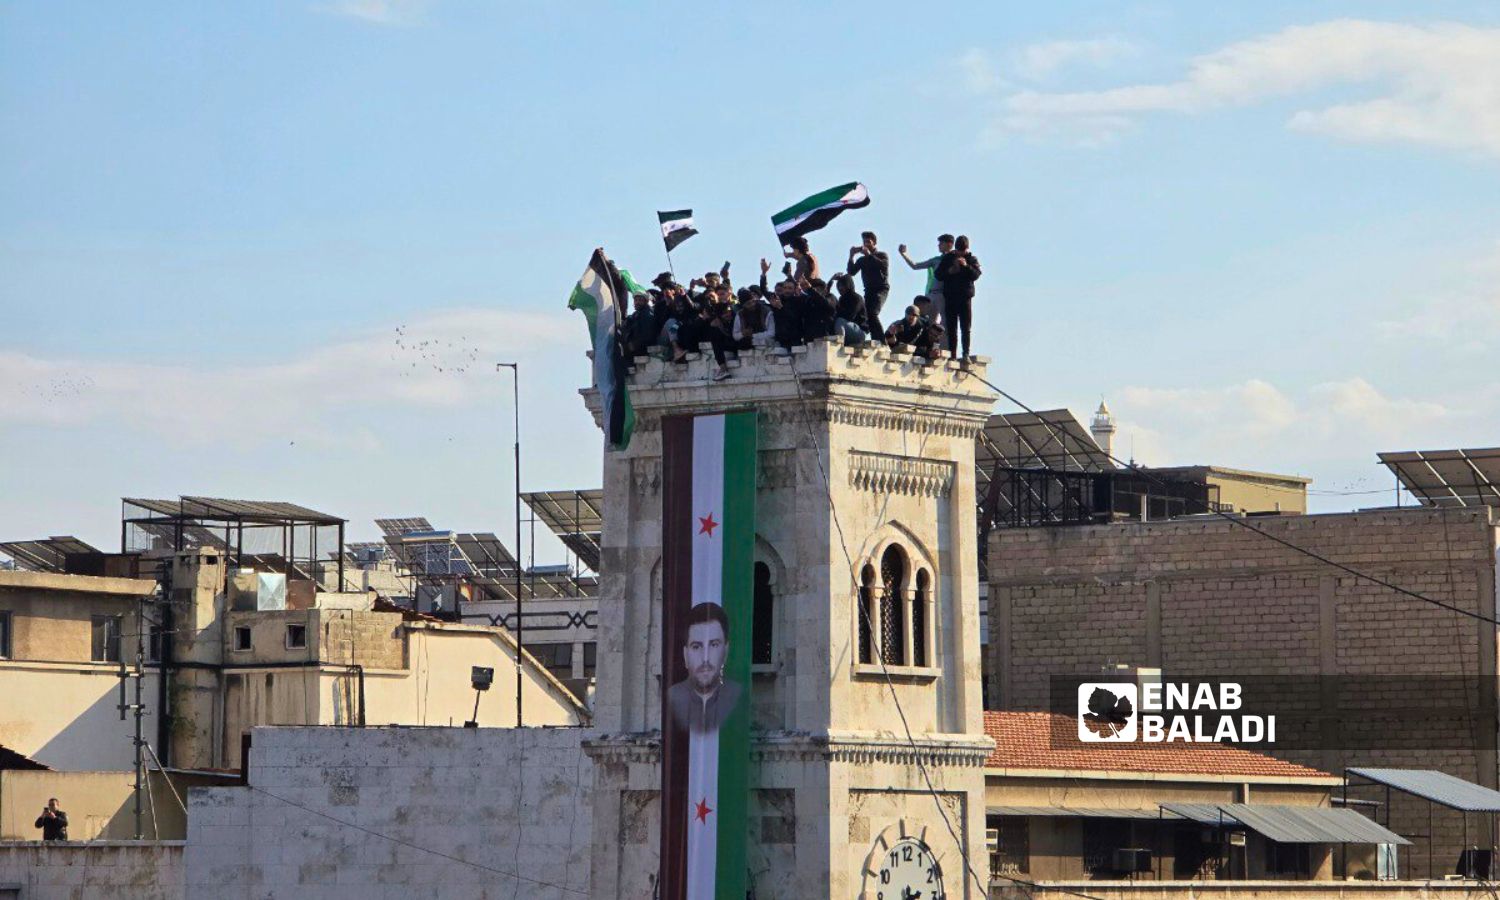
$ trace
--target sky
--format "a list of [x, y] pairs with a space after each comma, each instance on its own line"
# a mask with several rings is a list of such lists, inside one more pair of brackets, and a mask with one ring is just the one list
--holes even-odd
[[[938, 232], [968, 233], [985, 270], [975, 303], [975, 352], [992, 357], [991, 379], [1034, 409], [1068, 407], [1084, 419], [1104, 398], [1119, 420], [1116, 454], [1149, 465], [1210, 464], [1311, 476], [1315, 511], [1390, 504], [1395, 496], [1377, 451], [1499, 445], [1500, 210], [1500, 8], [1492, 4], [1363, 2], [945, 4], [523, 4], [420, 0], [139, 4], [0, 2], [0, 540], [72, 534], [111, 550], [118, 542], [121, 496], [287, 499], [350, 519], [349, 539], [376, 537], [373, 517], [425, 515], [438, 527], [506, 533], [513, 527], [512, 382], [494, 363], [519, 361], [524, 490], [598, 486], [602, 439], [576, 393], [589, 379], [583, 318], [564, 304], [595, 245], [640, 275], [666, 268], [654, 212], [691, 206], [700, 232], [673, 254], [678, 272], [699, 273], [729, 260], [744, 281], [778, 251], [769, 215], [815, 191], [857, 179], [873, 201], [811, 237], [825, 265], [839, 263], [864, 228], [925, 255]], [[924, 280], [895, 260], [893, 296], [918, 293]], [[560, 550], [542, 540], [536, 562], [561, 562]]]

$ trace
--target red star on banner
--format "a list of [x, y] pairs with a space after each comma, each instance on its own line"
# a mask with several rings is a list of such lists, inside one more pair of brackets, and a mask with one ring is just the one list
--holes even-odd
[[695, 805], [694, 817], [705, 824], [707, 817], [713, 810], [706, 804], [706, 796]]
[[699, 517], [700, 527], [699, 534], [706, 534], [712, 539], [714, 528], [718, 527], [719, 523], [714, 520], [712, 511], [705, 517]]

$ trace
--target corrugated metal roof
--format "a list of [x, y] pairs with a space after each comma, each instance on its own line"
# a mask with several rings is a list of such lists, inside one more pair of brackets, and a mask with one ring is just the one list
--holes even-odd
[[[1016, 816], [1112, 818], [1122, 819], [1154, 819], [1163, 818], [1158, 810], [1070, 807], [999, 806], [987, 808], [988, 815]], [[1175, 815], [1168, 814], [1165, 818], [1176, 819]]]
[[1169, 812], [1201, 824], [1212, 825], [1239, 826], [1239, 822], [1232, 815], [1222, 811], [1221, 806], [1213, 804], [1181, 803], [1163, 803], [1160, 808]]
[[1244, 825], [1266, 837], [1281, 843], [1312, 843], [1411, 844], [1409, 841], [1353, 810], [1322, 807], [1245, 804], [1222, 804], [1225, 814], [1232, 815]]
[[1500, 792], [1436, 770], [1377, 768], [1349, 768], [1349, 773], [1431, 801], [1446, 807], [1467, 812], [1500, 812]]

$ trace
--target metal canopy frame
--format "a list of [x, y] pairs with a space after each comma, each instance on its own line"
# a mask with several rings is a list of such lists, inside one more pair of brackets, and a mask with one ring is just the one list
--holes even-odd
[[1378, 453], [1379, 461], [1390, 469], [1402, 485], [1426, 506], [1500, 506], [1500, 448], [1477, 448], [1427, 451], [1405, 451]]
[[[1349, 767], [1344, 769], [1343, 802], [1349, 804], [1348, 792], [1351, 787], [1384, 787], [1385, 793], [1386, 828], [1390, 825], [1392, 791], [1427, 800], [1429, 813], [1426, 837], [1429, 880], [1433, 879], [1436, 871], [1433, 844], [1435, 806], [1442, 806], [1459, 812], [1462, 820], [1464, 850], [1460, 862], [1466, 862], [1469, 852], [1469, 816], [1473, 811], [1490, 815], [1489, 830], [1491, 837], [1490, 855], [1492, 860], [1496, 849], [1497, 815], [1500, 811], [1500, 792], [1458, 778], [1436, 770], [1404, 769], [1365, 767]], [[1351, 776], [1370, 783], [1366, 784], [1350, 783]]]
[[61, 573], [66, 571], [67, 555], [72, 554], [99, 554], [98, 549], [73, 536], [54, 536], [44, 539], [9, 542], [0, 542], [0, 552], [10, 557], [17, 567], [24, 570], [38, 572]]
[[[574, 562], [595, 573], [600, 572], [603, 499], [603, 489], [580, 489], [576, 490], [558, 490], [523, 493], [522, 498], [532, 513], [532, 524], [539, 520], [550, 529], [567, 548], [574, 558]], [[575, 574], [581, 576], [575, 564]]]
[[[230, 564], [226, 568], [226, 588], [232, 567], [251, 565], [283, 571], [289, 577], [322, 582], [325, 566], [335, 567], [338, 586], [344, 584], [344, 540], [346, 519], [284, 501], [257, 501], [182, 495], [178, 499], [122, 498], [121, 552], [207, 548], [223, 553]], [[321, 532], [332, 532], [320, 540]]]

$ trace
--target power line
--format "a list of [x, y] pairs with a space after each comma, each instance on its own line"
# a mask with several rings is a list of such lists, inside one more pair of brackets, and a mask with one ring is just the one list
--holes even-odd
[[[587, 896], [587, 892], [560, 884], [532, 878], [513, 872], [509, 872], [416, 844], [360, 826], [280, 796], [253, 785], [245, 785], [251, 790], [296, 808], [379, 839], [426, 853], [481, 870], [543, 887], [549, 887], [580, 896]], [[520, 838], [519, 833], [517, 837], [518, 845]]]
[[[1425, 603], [1489, 624], [1500, 626], [1500, 620], [1438, 600], [1337, 561], [1286, 539], [1253, 526], [1245, 520], [1209, 506], [1206, 511], [1275, 543], [1357, 578]], [[1026, 412], [1036, 416], [1052, 431], [1052, 425], [1027, 405], [989, 380], [969, 370], [971, 375]], [[1100, 448], [1101, 452], [1112, 462], [1163, 487], [1170, 487], [1163, 479], [1131, 462], [1125, 462]]]
[[[886, 664], [883, 653], [874, 653], [908, 744], [931, 797], [948, 832], [958, 849], [968, 875], [978, 887], [981, 895], [987, 895], [990, 887], [976, 872], [969, 856], [967, 845], [959, 836], [935, 787], [923, 758], [923, 751], [918, 747]], [[798, 394], [804, 422], [814, 449], [814, 457], [840, 545], [850, 571], [852, 598], [871, 634], [875, 634], [875, 624], [858, 594], [856, 570], [838, 515], [828, 476], [823, 466], [801, 382], [794, 361], [790, 368]], [[998, 873], [994, 875], [1022, 887], [1030, 898], [1032, 889], [1040, 887], [1037, 883]], [[1089, 900], [1103, 900], [1096, 896], [1062, 888], [1042, 888]], [[919, 457], [931, 433], [930, 429], [924, 436], [918, 450]], [[883, 518], [884, 503], [876, 519]], [[910, 408], [916, 410], [921, 403], [913, 403]]]

